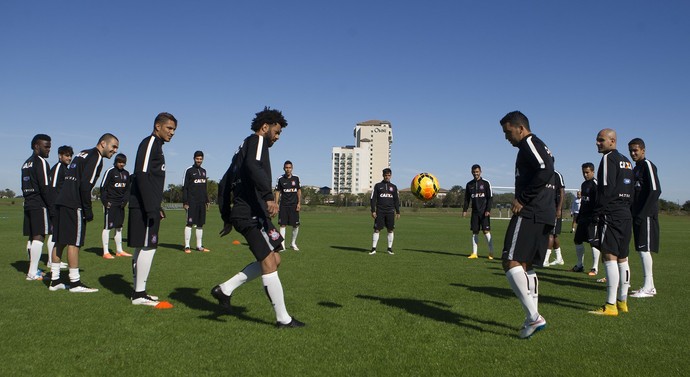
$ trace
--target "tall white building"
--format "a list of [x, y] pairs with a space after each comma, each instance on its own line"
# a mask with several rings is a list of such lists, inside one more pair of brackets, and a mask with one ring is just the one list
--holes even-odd
[[392, 127], [389, 121], [372, 120], [358, 123], [354, 129], [355, 145], [340, 147], [332, 147], [332, 193], [336, 194], [343, 193], [351, 193], [356, 194], [369, 192], [373, 188], [374, 184], [382, 179], [382, 169], [391, 166]]

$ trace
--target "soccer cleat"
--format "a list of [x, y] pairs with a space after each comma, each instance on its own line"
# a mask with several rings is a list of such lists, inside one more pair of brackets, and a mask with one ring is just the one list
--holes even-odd
[[627, 301], [623, 301], [617, 300], [616, 305], [617, 308], [619, 312], [623, 313], [627, 313], [629, 312], [627, 304]]
[[190, 247], [186, 247], [185, 246], [184, 251], [186, 254], [190, 254], [191, 252], [191, 251]]
[[493, 260], [494, 258], [492, 254], [489, 254], [487, 258], [490, 260]]
[[153, 297], [148, 295], [143, 295], [145, 296], [135, 297], [137, 298], [132, 297], [131, 301], [133, 305], [157, 306], [160, 302], [159, 302], [157, 297]]
[[[606, 303], [606, 304], [599, 308], [595, 310], [591, 311], [589, 311], [590, 314], [608, 316], [618, 316], [618, 312], [619, 312], [617, 305], [613, 304], [610, 304]], [[627, 305], [626, 308], [627, 310]]]
[[633, 291], [630, 295], [630, 297], [639, 298], [650, 298], [655, 296], [656, 294], [656, 289], [654, 288], [647, 290], [649, 289], [640, 288], [639, 290]]
[[607, 282], [607, 278], [605, 277], [599, 279], [597, 279], [596, 282], [601, 283], [605, 283]]
[[376, 253], [376, 249], [374, 248], [373, 247], [370, 253], [369, 251], [369, 255], [375, 255]]
[[112, 254], [108, 253], [104, 253], [102, 257], [105, 259], [115, 259], [115, 258]]
[[590, 270], [588, 274], [590, 276], [596, 276], [598, 274], [598, 270], [593, 268], [593, 269]]
[[578, 265], [574, 266], [571, 270], [573, 272], [584, 272], [584, 268], [583, 266], [579, 266]]
[[389, 248], [388, 247], [387, 252], [389, 255], [394, 255], [394, 253], [392, 249], [393, 248]]
[[57, 281], [51, 281], [51, 283], [49, 286], [49, 291], [53, 291], [64, 290], [69, 289], [69, 286], [66, 285]]
[[116, 257], [132, 257], [132, 254], [129, 253], [124, 251], [120, 251], [122, 252], [115, 253]]
[[202, 246], [197, 248], [197, 251], [207, 253], [205, 252], [210, 252], [211, 250], [206, 248]]
[[211, 289], [211, 295], [217, 299], [220, 306], [226, 313], [232, 313], [232, 308], [230, 303], [231, 299], [231, 296], [225, 295], [222, 291], [221, 286], [217, 285]]
[[276, 327], [280, 329], [285, 328], [293, 328], [304, 327], [306, 324], [300, 321], [293, 317], [289, 323], [285, 324], [278, 322], [276, 322]]
[[42, 281], [44, 276], [40, 275], [40, 271], [37, 275], [33, 275], [27, 274], [26, 276], [26, 280], [29, 281]]
[[298, 251], [300, 250], [296, 244], [292, 244], [291, 246], [292, 250]]
[[469, 255], [468, 258], [469, 259], [478, 259], [478, 255], [475, 253], [473, 253]]
[[70, 292], [75, 293], [91, 293], [98, 292], [98, 289], [88, 287], [79, 281], [75, 282], [73, 282], [73, 284], [69, 289]]
[[564, 261], [561, 259], [557, 259], [553, 261], [550, 264], [550, 266], [560, 265], [564, 265]]
[[524, 324], [519, 333], [519, 338], [526, 339], [530, 337], [535, 333], [545, 328], [546, 326], [546, 321], [540, 314], [536, 321]]

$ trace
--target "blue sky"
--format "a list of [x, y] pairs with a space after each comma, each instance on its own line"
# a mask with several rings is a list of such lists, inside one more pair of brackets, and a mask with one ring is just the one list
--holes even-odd
[[0, 167], [0, 187], [20, 192], [20, 165], [30, 154], [30, 140], [35, 133], [48, 133], [53, 139], [50, 164], [57, 162], [57, 147], [66, 143], [79, 150], [93, 147], [101, 134], [111, 132], [120, 138], [121, 152], [129, 155], [131, 169], [138, 143], [151, 132], [154, 115], [166, 110], [179, 119], [177, 134], [164, 148], [167, 161], [167, 183], [181, 184], [184, 169], [192, 163], [194, 150], [204, 150], [209, 177], [219, 181], [240, 141], [250, 133], [249, 122], [266, 105], [282, 110], [289, 123], [278, 143], [272, 149], [274, 180], [282, 171], [282, 160], [291, 159], [304, 185], [330, 186], [330, 148], [353, 143], [354, 124], [371, 119], [389, 120], [393, 127], [392, 165], [394, 182], [403, 187], [420, 171], [434, 172], [445, 189], [471, 180], [470, 165], [482, 164], [484, 176], [496, 186], [513, 186], [515, 149], [504, 139], [498, 121], [507, 111], [520, 110], [530, 118], [533, 132], [545, 141], [556, 156], [556, 168], [563, 173], [568, 188], [580, 187], [580, 164], [586, 161], [599, 162], [594, 140], [599, 129], [610, 127], [618, 130], [619, 148], [627, 154], [627, 141], [638, 136], [647, 142], [647, 156], [658, 166], [664, 199], [682, 203], [690, 199], [690, 181], [685, 154], [690, 131], [684, 123], [690, 103], [690, 42], [689, 1], [612, 1], [337, 1], [5, 1], [0, 2], [0, 143], [7, 159]]

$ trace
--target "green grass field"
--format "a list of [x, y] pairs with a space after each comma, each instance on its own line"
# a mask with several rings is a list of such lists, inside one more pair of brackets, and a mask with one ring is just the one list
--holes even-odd
[[[485, 239], [480, 241], [480, 260], [467, 260], [470, 243], [469, 220], [460, 218], [459, 212], [405, 211], [397, 224], [394, 257], [385, 253], [385, 232], [379, 240], [379, 254], [369, 257], [372, 221], [366, 209], [330, 210], [304, 211], [298, 243], [302, 251], [284, 251], [280, 273], [290, 314], [307, 323], [306, 329], [275, 330], [274, 313], [258, 279], [236, 290], [233, 299], [236, 315], [222, 315], [208, 290], [227, 279], [253, 260], [246, 245], [230, 245], [239, 235], [234, 232], [222, 239], [216, 236], [222, 225], [214, 207], [210, 213], [203, 244], [213, 252], [183, 254], [183, 211], [169, 211], [161, 227], [160, 244], [146, 289], [176, 305], [171, 311], [134, 306], [128, 302], [132, 279], [130, 258], [101, 259], [101, 216], [88, 225], [86, 246], [81, 251], [82, 281], [101, 290], [93, 294], [74, 294], [66, 291], [50, 292], [42, 282], [24, 281], [27, 268], [26, 241], [21, 235], [22, 207], [0, 203], [1, 282], [0, 303], [0, 374], [8, 376], [49, 375], [275, 375], [298, 376], [467, 375], [554, 376], [658, 376], [689, 375], [690, 367], [684, 356], [690, 346], [687, 266], [690, 262], [689, 217], [662, 217], [662, 251], [654, 261], [657, 298], [629, 300], [630, 312], [614, 318], [593, 316], [586, 312], [604, 303], [606, 287], [585, 274], [568, 272], [576, 260], [568, 224], [561, 235], [566, 265], [537, 271], [540, 278], [540, 311], [548, 321], [548, 328], [526, 341], [516, 337], [525, 315], [509, 287], [498, 260], [487, 261]], [[642, 286], [642, 274], [638, 255], [631, 254], [632, 289]], [[492, 221], [496, 253], [502, 246], [507, 220]], [[592, 262], [587, 250], [586, 267]]]

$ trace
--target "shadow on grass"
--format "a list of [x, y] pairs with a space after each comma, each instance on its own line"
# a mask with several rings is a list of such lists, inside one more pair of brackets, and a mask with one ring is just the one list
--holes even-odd
[[446, 309], [451, 306], [441, 302], [425, 300], [400, 298], [388, 298], [365, 295], [356, 295], [355, 297], [368, 300], [377, 301], [384, 305], [404, 310], [411, 314], [417, 315], [448, 324], [455, 325], [482, 332], [487, 332], [502, 336], [511, 335], [504, 332], [500, 332], [488, 329], [481, 325], [497, 327], [503, 329], [516, 330], [513, 326], [508, 325], [494, 321], [481, 319], [453, 312]]
[[[547, 282], [556, 285], [587, 289], [600, 290], [603, 285], [604, 289], [606, 286], [596, 282], [596, 279], [592, 278], [581, 273], [575, 273], [564, 270], [554, 270], [548, 271], [544, 269], [537, 269], [536, 272], [540, 282]], [[493, 275], [505, 277], [505, 273], [501, 272], [497, 272]]]
[[[567, 298], [545, 295], [540, 290], [539, 299], [539, 304], [549, 304], [581, 310], [591, 309], [593, 303], [588, 303], [571, 300]], [[464, 288], [473, 292], [484, 294], [497, 298], [508, 299], [516, 298], [514, 292], [508, 288], [486, 287], [474, 287], [459, 283], [452, 283], [449, 285]]]
[[348, 251], [358, 252], [363, 253], [368, 253], [370, 250], [371, 249], [353, 247], [349, 246], [343, 246], [331, 245], [330, 247], [333, 249]]
[[[79, 251], [81, 252], [81, 251], [94, 254], [101, 257], [103, 256], [103, 248], [101, 247], [91, 247], [87, 248], [83, 248]], [[63, 256], [66, 256], [66, 252], [67, 250], [66, 247], [64, 252], [63, 250]]]
[[19, 260], [9, 264], [19, 272], [25, 273], [26, 275], [29, 268], [29, 261], [25, 260]]
[[403, 249], [403, 250], [416, 252], [434, 254], [446, 255], [455, 256], [467, 256], [470, 254], [464, 254], [466, 255], [449, 252], [443, 251], [430, 250], [414, 249], [405, 248], [407, 249]]
[[334, 302], [326, 301], [322, 301], [317, 303], [318, 305], [329, 308], [341, 308], [342, 306], [343, 305]]
[[215, 301], [211, 301], [206, 298], [199, 295], [200, 288], [177, 287], [170, 295], [170, 298], [182, 303], [191, 309], [208, 313], [201, 316], [199, 318], [222, 322], [226, 322], [219, 317], [226, 316], [232, 316], [238, 318], [236, 319], [263, 324], [272, 325], [274, 324], [263, 320], [246, 315], [247, 308], [238, 306], [232, 306], [232, 313], [225, 313]]
[[184, 251], [184, 245], [179, 244], [167, 243], [160, 243], [157, 245], [159, 249], [160, 248], [162, 247], [174, 250], [183, 251]]

